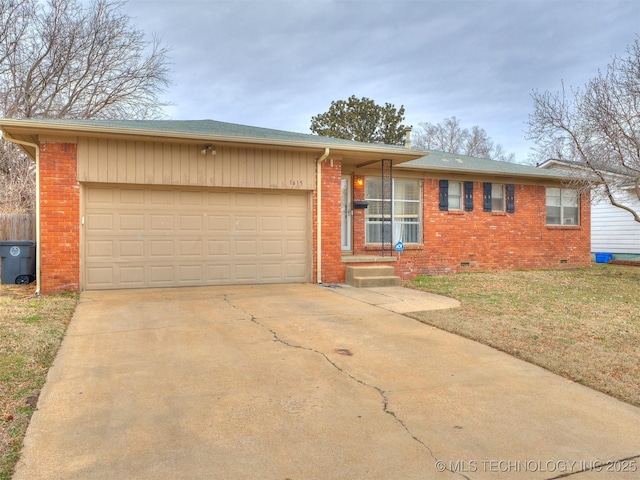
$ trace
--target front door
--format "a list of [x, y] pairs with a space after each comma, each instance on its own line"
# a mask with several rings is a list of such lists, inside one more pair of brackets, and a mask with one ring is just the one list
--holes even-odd
[[342, 251], [352, 251], [352, 215], [353, 211], [352, 194], [352, 185], [350, 176], [343, 176], [341, 182], [341, 241]]

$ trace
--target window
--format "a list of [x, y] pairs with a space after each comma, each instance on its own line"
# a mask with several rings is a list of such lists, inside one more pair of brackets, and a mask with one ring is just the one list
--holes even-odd
[[492, 184], [491, 193], [491, 212], [505, 212], [505, 206], [504, 185], [500, 184]]
[[483, 184], [483, 210], [486, 212], [500, 212], [515, 213], [515, 184], [495, 184], [487, 182]]
[[[393, 179], [392, 188], [393, 195], [392, 210], [393, 227], [392, 242], [402, 241], [404, 243], [421, 243], [421, 192], [419, 180], [401, 179]], [[372, 177], [365, 177], [365, 198], [368, 203], [368, 207], [365, 211], [365, 243], [382, 243], [382, 182], [380, 178]]]
[[546, 190], [546, 225], [579, 225], [579, 198], [577, 190], [547, 187]]
[[456, 210], [462, 210], [464, 205], [464, 211], [473, 211], [473, 182], [466, 181], [464, 182], [451, 182], [448, 180], [439, 180], [439, 207], [441, 211]]
[[451, 182], [450, 180], [448, 190], [448, 206], [449, 210], [462, 210], [462, 186], [461, 182]]

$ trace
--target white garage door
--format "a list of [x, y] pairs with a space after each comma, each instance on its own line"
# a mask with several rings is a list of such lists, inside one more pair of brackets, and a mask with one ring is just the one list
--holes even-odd
[[310, 281], [309, 192], [178, 190], [142, 188], [87, 187], [85, 191], [84, 258], [85, 286], [87, 290], [179, 286], [268, 283], [293, 283]]

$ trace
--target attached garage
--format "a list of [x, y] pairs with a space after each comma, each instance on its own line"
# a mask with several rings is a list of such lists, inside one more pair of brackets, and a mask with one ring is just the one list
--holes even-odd
[[92, 185], [85, 188], [85, 214], [84, 269], [86, 289], [108, 289], [236, 284], [311, 282], [310, 197], [308, 192], [221, 190], [115, 187]]

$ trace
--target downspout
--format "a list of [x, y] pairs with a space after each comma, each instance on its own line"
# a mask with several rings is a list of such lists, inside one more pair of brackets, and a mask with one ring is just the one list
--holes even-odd
[[318, 284], [322, 284], [322, 266], [321, 262], [322, 256], [322, 211], [321, 178], [322, 163], [329, 155], [330, 149], [327, 147], [322, 155], [317, 159], [317, 173], [316, 177], [317, 181], [317, 193], [316, 197], [317, 207], [316, 230], [317, 234], [316, 245], [317, 245], [316, 254], [317, 276], [316, 280]]
[[40, 149], [38, 144], [12, 138], [10, 135], [3, 131], [1, 136], [8, 141], [17, 144], [33, 147], [35, 150], [36, 176], [36, 239], [36, 283], [37, 285], [35, 295], [39, 296], [41, 288], [41, 249], [40, 238], [41, 232], [40, 209]]

